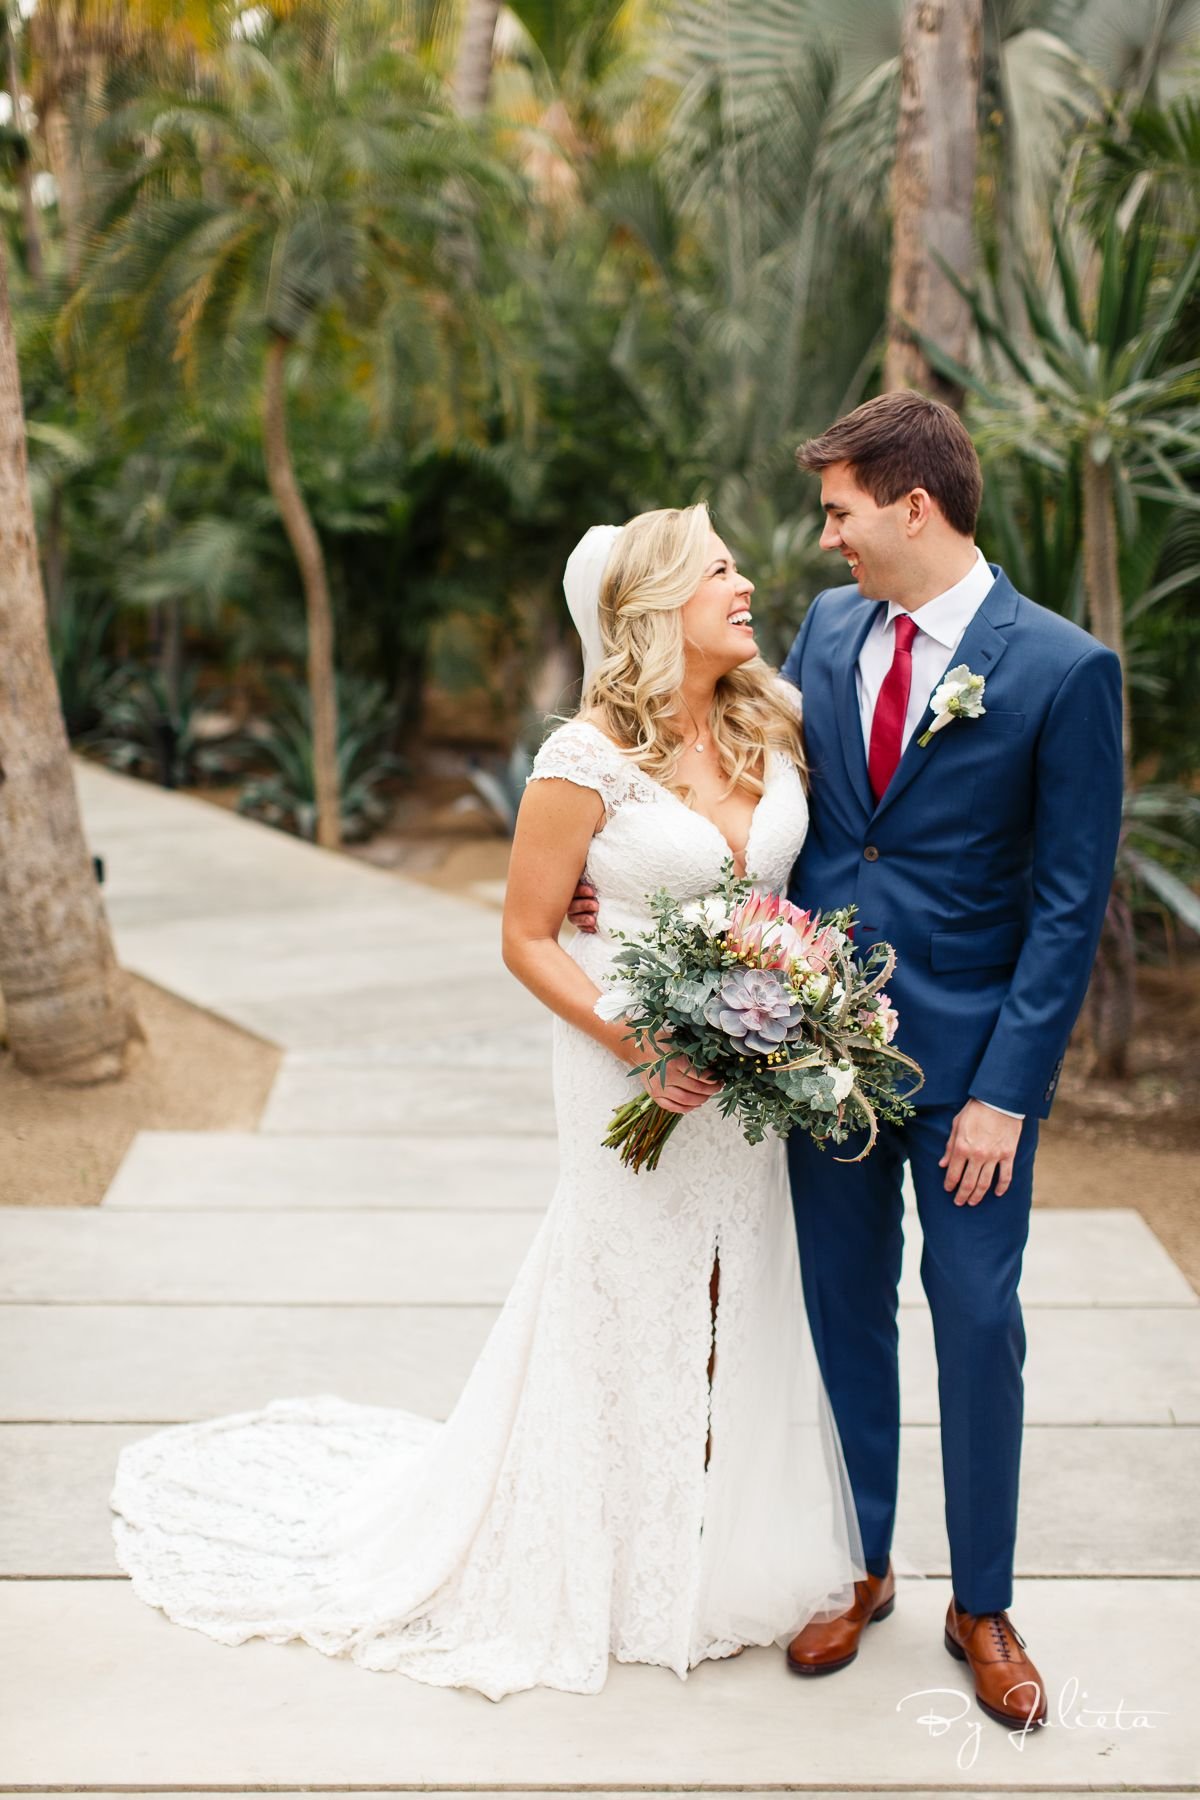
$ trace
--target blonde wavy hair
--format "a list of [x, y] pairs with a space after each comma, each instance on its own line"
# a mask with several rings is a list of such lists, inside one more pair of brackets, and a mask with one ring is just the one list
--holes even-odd
[[[683, 508], [653, 510], [636, 516], [626, 524], [603, 571], [599, 600], [599, 620], [604, 656], [582, 694], [581, 709], [651, 777], [690, 802], [693, 790], [679, 777], [685, 736], [674, 718], [685, 676], [685, 640], [682, 609], [700, 585], [709, 561], [708, 539], [712, 524], [706, 503]], [[804, 779], [806, 772], [799, 723], [773, 671], [758, 655], [719, 678], [709, 725], [729, 794], [741, 787], [761, 795], [765, 777], [765, 752], [771, 748], [792, 760]]]

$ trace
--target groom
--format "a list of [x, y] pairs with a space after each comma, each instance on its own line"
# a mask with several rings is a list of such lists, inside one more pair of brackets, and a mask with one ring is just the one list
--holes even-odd
[[[969, 1665], [979, 1706], [1002, 1724], [1045, 1722], [1045, 1689], [1010, 1619], [1021, 1441], [1025, 1340], [1017, 1291], [1029, 1221], [1039, 1119], [1048, 1115], [1070, 1033], [1085, 993], [1112, 877], [1122, 795], [1122, 700], [1118, 658], [1080, 629], [1023, 597], [973, 543], [983, 481], [972, 441], [954, 411], [907, 391], [873, 399], [798, 450], [800, 468], [820, 476], [824, 548], [844, 555], [854, 582], [817, 595], [781, 671], [801, 691], [811, 780], [811, 827], [789, 894], [803, 908], [858, 907], [858, 947], [887, 939], [899, 952], [890, 991], [901, 1021], [898, 1043], [926, 1072], [912, 1120], [883, 1130], [873, 1154], [851, 1166], [794, 1132], [788, 1150], [807, 1311], [854, 1491], [868, 1574], [842, 1618], [805, 1627], [789, 1646], [788, 1663], [800, 1675], [830, 1674], [854, 1661], [865, 1626], [892, 1611], [895, 1585], [889, 1558], [896, 1504], [899, 1439], [897, 1288], [902, 1264], [902, 1164], [909, 1163], [925, 1242], [920, 1265], [937, 1351], [946, 1518], [954, 1588], [945, 1623], [945, 1648]], [[984, 678], [981, 715], [953, 717], [929, 738], [932, 693], [950, 667]]]

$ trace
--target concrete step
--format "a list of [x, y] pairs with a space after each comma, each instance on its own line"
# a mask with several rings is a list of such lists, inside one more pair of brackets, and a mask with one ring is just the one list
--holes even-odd
[[[1086, 1209], [1035, 1207], [1032, 1212], [1020, 1290], [1023, 1306], [1059, 1305], [1200, 1307], [1200, 1298], [1141, 1215], [1130, 1209]], [[900, 1303], [915, 1304], [925, 1301], [920, 1277], [923, 1235], [914, 1199], [906, 1209], [904, 1221], [905, 1244]], [[944, 1204], [954, 1205], [950, 1195]]]
[[138, 1133], [103, 1200], [104, 1209], [273, 1211], [431, 1208], [508, 1211], [542, 1207], [551, 1193], [558, 1169], [555, 1141], [544, 1136], [406, 1137], [150, 1131]]
[[541, 1220], [542, 1212], [440, 1210], [402, 1211], [209, 1212], [0, 1208], [0, 1302], [140, 1303], [162, 1308], [173, 1303], [412, 1305], [499, 1305], [504, 1301]]
[[[243, 1410], [278, 1398], [323, 1392], [443, 1418], [454, 1404], [497, 1309], [483, 1306], [44, 1305], [0, 1305], [0, 1421], [169, 1421]], [[1027, 1311], [1026, 1419], [1029, 1424], [1102, 1425], [1200, 1424], [1200, 1312], [1193, 1308], [1039, 1308]], [[907, 1424], [934, 1424], [938, 1416], [935, 1360], [929, 1314], [915, 1306], [901, 1311], [902, 1416]]]
[[554, 1135], [555, 1124], [548, 1062], [542, 1069], [492, 1067], [465, 1072], [454, 1066], [436, 1066], [430, 1063], [401, 1069], [367, 1065], [346, 1067], [283, 1063], [259, 1126], [263, 1133], [402, 1134], [455, 1135]]
[[322, 912], [326, 919], [389, 909], [395, 918], [428, 932], [458, 925], [465, 940], [494, 924], [476, 905], [379, 869], [351, 855], [331, 854], [290, 835], [192, 797], [162, 790], [75, 757], [73, 765], [90, 847], [105, 858], [105, 904], [119, 936], [134, 937], [197, 921], [260, 917], [267, 933], [287, 929], [287, 917]]
[[[1200, 1575], [1200, 1536], [1195, 1527], [1196, 1496], [1200, 1491], [1200, 1428], [1185, 1426], [1070, 1426], [1033, 1424], [1023, 1433], [1017, 1566], [1021, 1576]], [[902, 1434], [900, 1493], [895, 1545], [908, 1564], [928, 1573], [949, 1576], [950, 1560], [944, 1521], [944, 1492], [939, 1428], [911, 1425]]]
[[0, 1420], [169, 1421], [238, 1411], [291, 1395], [332, 1393], [445, 1418], [455, 1403], [498, 1310], [494, 1307], [14, 1306], [0, 1306]]
[[[1025, 1434], [1016, 1566], [1019, 1576], [1200, 1576], [1200, 1544], [1194, 1527], [1195, 1495], [1200, 1489], [1200, 1429], [1193, 1427], [1032, 1427]], [[147, 1434], [146, 1425], [0, 1425], [0, 1576], [115, 1576], [108, 1503], [119, 1448]], [[901, 1502], [896, 1535], [897, 1555], [903, 1566], [946, 1578], [950, 1564], [944, 1528], [940, 1442], [936, 1426], [909, 1426], [902, 1444]]]
[[[524, 1210], [476, 1209], [438, 1203], [383, 1210], [226, 1211], [105, 1207], [83, 1211], [0, 1206], [0, 1302], [232, 1302], [382, 1304], [503, 1302], [554, 1186], [546, 1179], [526, 1186]], [[1200, 1314], [1200, 1302], [1158, 1241], [1135, 1212], [1037, 1211], [1033, 1215], [1021, 1294], [1026, 1306], [1119, 1306], [1181, 1308]], [[925, 1305], [918, 1271], [920, 1248], [909, 1242], [901, 1291], [903, 1305]], [[448, 1186], [466, 1201], [453, 1145], [441, 1143]], [[428, 1192], [436, 1158], [425, 1158], [421, 1191]], [[472, 1157], [471, 1192], [479, 1186], [479, 1158]]]
[[903, 1583], [895, 1614], [871, 1634], [853, 1671], [834, 1681], [798, 1682], [774, 1647], [698, 1668], [684, 1683], [665, 1670], [614, 1664], [602, 1695], [586, 1697], [535, 1690], [490, 1706], [472, 1691], [436, 1690], [298, 1647], [251, 1642], [233, 1650], [169, 1623], [118, 1581], [0, 1583], [0, 1690], [6, 1699], [0, 1782], [12, 1787], [307, 1789], [360, 1787], [465, 1789], [866, 1788], [973, 1791], [1192, 1787], [1196, 1778], [1192, 1660], [1197, 1594], [1187, 1581], [1068, 1581], [1020, 1582], [1012, 1610], [1046, 1679], [1053, 1710], [1081, 1723], [1051, 1728], [1027, 1746], [975, 1712], [960, 1664], [949, 1659], [941, 1642], [947, 1590], [942, 1582]]

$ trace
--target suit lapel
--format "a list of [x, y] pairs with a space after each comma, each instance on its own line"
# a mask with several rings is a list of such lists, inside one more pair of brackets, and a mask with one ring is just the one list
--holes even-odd
[[845, 644], [834, 665], [835, 707], [845, 767], [852, 787], [866, 814], [870, 815], [875, 805], [869, 781], [857, 685], [857, 663], [863, 644], [878, 611], [878, 602], [861, 601], [862, 615], [852, 621], [845, 634]]
[[[1018, 594], [999, 565], [989, 565], [993, 569], [995, 581], [965, 632], [957, 648], [948, 655], [946, 669], [964, 664], [974, 672], [989, 680], [1008, 646], [1007, 630], [1017, 615]], [[894, 775], [874, 812], [875, 817], [894, 804], [921, 772], [932, 762], [943, 739], [956, 730], [970, 729], [969, 721], [957, 721], [936, 734], [924, 749], [918, 744], [921, 736], [929, 727], [935, 715], [928, 704], [923, 715], [910, 739]], [[985, 687], [984, 702], [986, 708], [987, 696]]]

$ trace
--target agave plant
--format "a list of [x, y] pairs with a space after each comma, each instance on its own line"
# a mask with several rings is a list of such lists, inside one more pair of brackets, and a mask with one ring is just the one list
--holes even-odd
[[[1195, 924], [1196, 897], [1152, 852], [1162, 825], [1165, 790], [1133, 787], [1127, 694], [1144, 676], [1127, 643], [1128, 627], [1200, 576], [1196, 558], [1184, 555], [1168, 571], [1161, 555], [1180, 523], [1200, 511], [1194, 476], [1200, 467], [1200, 358], [1180, 357], [1181, 327], [1200, 282], [1200, 242], [1178, 255], [1161, 222], [1135, 214], [1131, 220], [1109, 217], [1097, 242], [1081, 250], [1055, 229], [1052, 280], [1040, 283], [1031, 267], [1021, 272], [1019, 317], [1007, 317], [1002, 300], [958, 285], [971, 304], [980, 334], [980, 368], [958, 370], [973, 401], [973, 422], [986, 461], [999, 464], [1008, 498], [991, 515], [1005, 522], [1004, 543], [1019, 579], [1024, 556], [1011, 509], [1015, 476], [1037, 526], [1030, 592], [1074, 615], [1119, 654], [1126, 679], [1126, 832], [1096, 966], [1089, 1009], [1096, 1045], [1096, 1073], [1123, 1077], [1134, 1013], [1138, 895], [1149, 890], [1184, 923]], [[936, 345], [924, 341], [932, 361], [948, 364]]]
[[[269, 684], [273, 702], [271, 717], [241, 740], [248, 754], [270, 761], [272, 771], [249, 779], [238, 798], [238, 811], [312, 840], [316, 837], [317, 799], [309, 690], [295, 679], [275, 677]], [[341, 798], [341, 826], [345, 841], [362, 841], [387, 815], [387, 803], [381, 791], [385, 782], [404, 771], [407, 765], [383, 747], [395, 723], [383, 682], [357, 679], [343, 673], [338, 678], [338, 770]]]
[[468, 764], [467, 775], [474, 789], [506, 832], [511, 835], [515, 828], [517, 814], [536, 752], [544, 735], [546, 714], [551, 710], [550, 704], [534, 705], [524, 716], [515, 742], [506, 759], [486, 759], [474, 755]]
[[210, 729], [217, 708], [212, 695], [201, 695], [199, 671], [185, 668], [174, 685], [156, 668], [121, 666], [113, 669], [97, 697], [99, 723], [82, 741], [112, 767], [155, 780], [171, 789], [230, 777], [239, 767], [234, 730]]
[[[1076, 487], [1087, 624], [1116, 653], [1125, 672], [1125, 608], [1121, 588], [1120, 547], [1137, 533], [1139, 504], [1148, 501], [1175, 509], [1200, 510], [1200, 496], [1185, 478], [1200, 468], [1200, 358], [1174, 360], [1178, 327], [1200, 280], [1200, 242], [1165, 280], [1161, 272], [1169, 260], [1161, 227], [1136, 217], [1127, 227], [1110, 218], [1095, 249], [1095, 299], [1088, 304], [1089, 266], [1057, 228], [1054, 233], [1054, 280], [1049, 293], [1030, 267], [1020, 278], [1024, 318], [1010, 323], [1001, 307], [947, 274], [971, 305], [981, 342], [982, 371], [962, 368], [925, 337], [921, 346], [945, 374], [953, 370], [973, 400], [973, 419], [984, 456], [1019, 458]], [[1129, 764], [1128, 706], [1125, 725], [1125, 761]]]
[[74, 741], [95, 731], [102, 723], [104, 707], [112, 692], [115, 665], [104, 647], [115, 609], [110, 602], [89, 603], [69, 588], [48, 618], [48, 635], [63, 715], [69, 737]]
[[1184, 878], [1146, 847], [1164, 850], [1193, 878], [1200, 868], [1197, 829], [1200, 825], [1200, 798], [1178, 787], [1149, 786], [1127, 793], [1116, 870], [1087, 1000], [1087, 1016], [1094, 1052], [1093, 1075], [1120, 1080], [1128, 1078], [1128, 1046], [1133, 1033], [1138, 913], [1155, 904], [1193, 933], [1200, 935], [1200, 898]]

